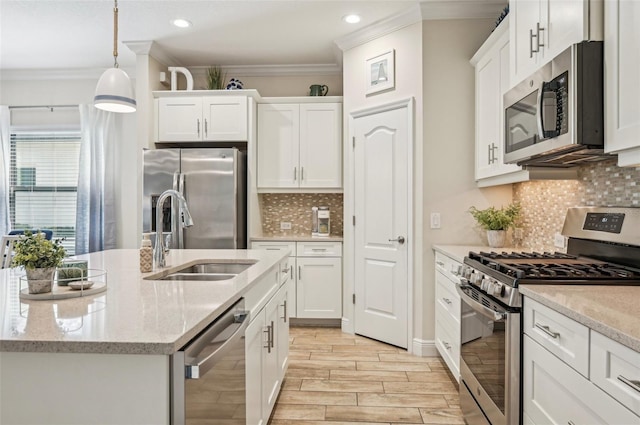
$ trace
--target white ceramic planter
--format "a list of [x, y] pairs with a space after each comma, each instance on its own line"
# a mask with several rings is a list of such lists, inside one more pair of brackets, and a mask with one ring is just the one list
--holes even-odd
[[506, 243], [506, 230], [487, 230], [487, 235], [488, 243], [490, 247], [497, 248], [504, 247]]
[[28, 291], [30, 294], [34, 294], [51, 292], [52, 288], [53, 275], [54, 275], [56, 268], [52, 267], [50, 268], [39, 268], [31, 270], [27, 269], [26, 271], [28, 283]]

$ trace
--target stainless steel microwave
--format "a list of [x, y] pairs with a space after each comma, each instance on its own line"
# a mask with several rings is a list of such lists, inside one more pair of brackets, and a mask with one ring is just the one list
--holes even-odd
[[585, 41], [571, 46], [541, 68], [531, 76], [518, 84], [504, 95], [505, 151], [504, 159], [506, 163], [516, 163], [520, 165], [528, 165], [558, 167], [569, 167], [585, 162], [603, 159], [604, 136], [603, 97], [603, 43], [599, 41]]

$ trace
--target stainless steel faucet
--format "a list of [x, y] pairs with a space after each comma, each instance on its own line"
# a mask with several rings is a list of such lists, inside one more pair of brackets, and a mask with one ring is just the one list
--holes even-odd
[[194, 224], [191, 216], [189, 210], [186, 200], [182, 194], [175, 190], [170, 189], [163, 192], [157, 199], [155, 223], [156, 235], [156, 241], [153, 254], [154, 264], [154, 268], [160, 268], [165, 266], [166, 253], [164, 245], [164, 238], [162, 237], [163, 221], [162, 207], [167, 198], [172, 196], [179, 202], [179, 212], [180, 222], [182, 227], [189, 227]]

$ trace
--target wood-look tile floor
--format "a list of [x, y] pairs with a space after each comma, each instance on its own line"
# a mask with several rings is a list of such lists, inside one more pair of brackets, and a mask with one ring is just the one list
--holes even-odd
[[290, 332], [290, 362], [279, 397], [269, 422], [270, 425], [298, 425], [449, 424], [465, 424], [460, 410], [457, 385], [446, 371], [446, 366], [439, 357], [419, 357], [407, 354], [405, 350], [363, 337], [344, 333], [338, 328], [291, 327]]

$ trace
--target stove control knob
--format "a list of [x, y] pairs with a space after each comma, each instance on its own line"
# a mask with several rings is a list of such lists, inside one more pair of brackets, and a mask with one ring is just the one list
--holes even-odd
[[490, 278], [486, 278], [484, 279], [483, 279], [480, 286], [482, 290], [486, 291], [487, 293], [491, 294], [493, 283]]
[[481, 286], [484, 277], [481, 273], [477, 272], [473, 272], [471, 275], [470, 279], [471, 283], [477, 286]]

